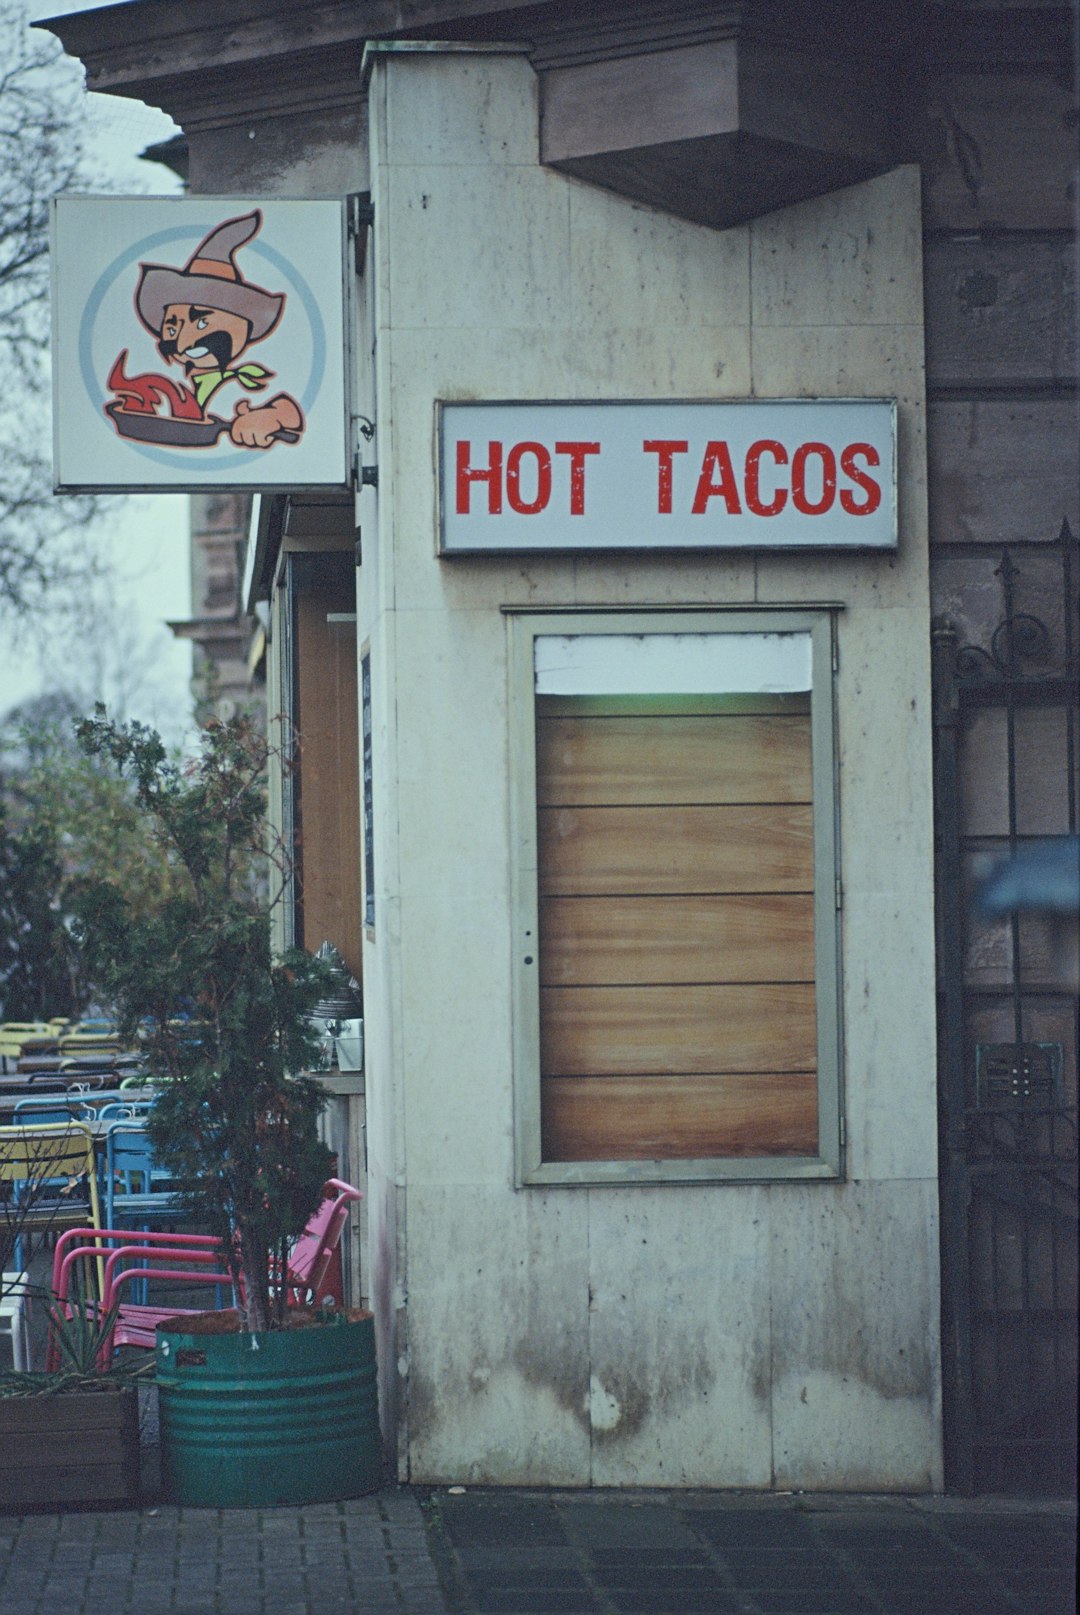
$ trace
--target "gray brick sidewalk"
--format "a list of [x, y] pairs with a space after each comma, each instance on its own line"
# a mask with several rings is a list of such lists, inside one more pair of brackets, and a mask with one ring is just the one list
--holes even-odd
[[1013, 1504], [1008, 1501], [672, 1493], [661, 1499], [648, 1495], [431, 1492], [424, 1496], [425, 1513], [452, 1615], [827, 1615], [1074, 1615], [1076, 1511], [1064, 1504]]
[[409, 1491], [390, 1489], [349, 1502], [294, 1509], [211, 1511], [152, 1505], [142, 1510], [0, 1518], [0, 1615], [346, 1615], [442, 1615], [444, 1608], [419, 1506]]
[[356, 1501], [298, 1509], [216, 1511], [179, 1509], [151, 1502], [139, 1510], [0, 1517], [0, 1615], [339, 1615], [781, 1615], [1073, 1615], [1076, 1510], [1062, 1503], [707, 1493], [574, 1493], [390, 1488]]

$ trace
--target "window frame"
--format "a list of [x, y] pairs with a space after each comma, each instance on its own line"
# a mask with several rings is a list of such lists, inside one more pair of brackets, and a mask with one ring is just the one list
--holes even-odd
[[[845, 1175], [844, 1149], [838, 752], [836, 742], [836, 604], [819, 606], [633, 610], [504, 608], [508, 628], [513, 1058], [515, 1187], [589, 1186], [707, 1182], [837, 1181]], [[814, 839], [815, 989], [817, 1040], [818, 1155], [642, 1160], [543, 1162], [541, 1150], [539, 910], [537, 828], [535, 639], [548, 636], [609, 634], [638, 636], [808, 632], [811, 642], [811, 729]]]

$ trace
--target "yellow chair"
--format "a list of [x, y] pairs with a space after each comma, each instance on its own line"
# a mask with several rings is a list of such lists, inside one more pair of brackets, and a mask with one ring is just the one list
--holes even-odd
[[[65, 1228], [89, 1226], [97, 1230], [102, 1226], [94, 1136], [86, 1122], [74, 1120], [60, 1123], [0, 1127], [0, 1194], [4, 1195], [0, 1221], [6, 1223], [14, 1248], [14, 1267], [21, 1272], [28, 1265], [30, 1241], [35, 1233], [45, 1237]], [[85, 1183], [86, 1199], [81, 1193]]]
[[22, 1051], [23, 1042], [29, 1038], [56, 1037], [56, 1031], [52, 1026], [43, 1022], [10, 1022], [0, 1023], [0, 1061], [17, 1061]]
[[58, 1040], [59, 1050], [62, 1055], [84, 1052], [98, 1052], [119, 1053], [123, 1049], [119, 1038], [113, 1033], [66, 1031], [60, 1034]]

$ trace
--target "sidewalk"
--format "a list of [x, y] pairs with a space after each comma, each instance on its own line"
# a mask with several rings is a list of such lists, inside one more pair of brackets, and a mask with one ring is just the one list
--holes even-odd
[[0, 1518], [0, 1613], [7, 1615], [273, 1615], [441, 1615], [445, 1608], [426, 1543], [419, 1505], [407, 1491], [390, 1490], [346, 1503], [267, 1510], [186, 1510], [155, 1504], [139, 1510]]
[[429, 1537], [455, 1615], [756, 1615], [1074, 1615], [1076, 1511], [1064, 1504], [929, 1498], [708, 1493], [653, 1494], [484, 1492], [460, 1495], [437, 1490], [423, 1497]]
[[365, 1499], [301, 1509], [214, 1512], [148, 1504], [141, 1510], [0, 1518], [0, 1610], [4, 1615], [331, 1615], [818, 1615], [1073, 1615], [1076, 1510], [1055, 1502], [710, 1493], [586, 1493], [387, 1488]]

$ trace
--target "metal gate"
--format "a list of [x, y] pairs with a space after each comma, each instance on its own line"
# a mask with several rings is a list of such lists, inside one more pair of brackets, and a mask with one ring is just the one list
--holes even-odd
[[1022, 545], [1019, 565], [1007, 549], [988, 563], [983, 588], [998, 591], [999, 622], [982, 644], [964, 643], [951, 621], [934, 624], [943, 1350], [947, 1487], [953, 1491], [1066, 1493], [1075, 1484], [1077, 1415], [1077, 1058], [1080, 1024], [1076, 986], [1047, 916], [1023, 912], [998, 921], [981, 913], [977, 894], [988, 869], [1002, 857], [1042, 838], [1076, 834], [1078, 784], [1077, 543], [1066, 523], [1054, 545]]

